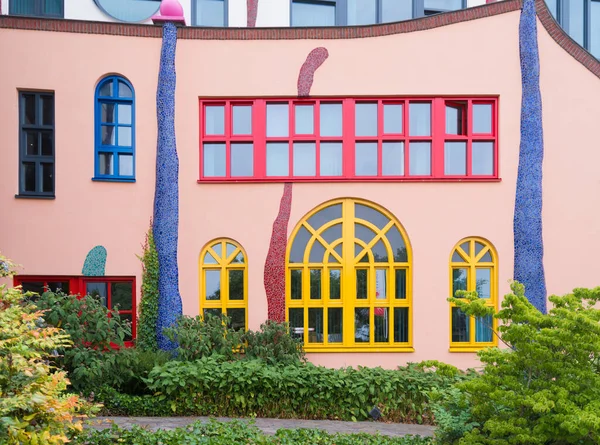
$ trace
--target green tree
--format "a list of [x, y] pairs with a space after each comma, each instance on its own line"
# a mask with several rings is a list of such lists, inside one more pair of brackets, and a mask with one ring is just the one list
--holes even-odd
[[151, 224], [144, 243], [142, 256], [138, 256], [142, 263], [143, 272], [142, 279], [141, 300], [139, 306], [139, 315], [137, 327], [137, 341], [136, 346], [143, 350], [150, 351], [157, 351], [158, 347], [156, 335], [156, 326], [158, 315], [158, 280], [159, 272], [158, 257], [152, 231], [152, 224]]

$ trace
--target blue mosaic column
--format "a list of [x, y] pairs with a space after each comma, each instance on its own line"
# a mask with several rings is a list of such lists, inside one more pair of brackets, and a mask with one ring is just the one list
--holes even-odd
[[524, 0], [519, 24], [519, 41], [522, 79], [521, 136], [514, 219], [514, 279], [524, 284], [526, 296], [532, 304], [542, 312], [546, 313], [546, 288], [543, 261], [542, 196], [543, 139], [541, 95], [539, 81], [540, 70], [536, 23], [535, 0]]
[[178, 263], [177, 259], [179, 203], [178, 196], [178, 176], [179, 162], [176, 148], [175, 125], [175, 91], [176, 83], [175, 60], [177, 33], [176, 25], [170, 21], [163, 24], [162, 48], [157, 93], [157, 107], [158, 135], [156, 165], [156, 180], [154, 204], [153, 231], [159, 263], [159, 277], [158, 281], [159, 295], [157, 330], [157, 339], [159, 348], [166, 351], [175, 349], [177, 344], [168, 340], [163, 333], [163, 329], [172, 325], [182, 313], [182, 303], [178, 283]]

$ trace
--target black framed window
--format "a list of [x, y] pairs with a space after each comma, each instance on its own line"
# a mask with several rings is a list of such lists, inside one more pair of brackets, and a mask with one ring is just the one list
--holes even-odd
[[10, 0], [9, 5], [9, 15], [17, 15], [64, 18], [64, 0]]
[[29, 92], [21, 91], [19, 95], [19, 122], [20, 130], [19, 165], [20, 169], [19, 176], [19, 196], [53, 197], [55, 190], [55, 117], [54, 92]]
[[228, 0], [192, 0], [192, 25], [195, 26], [218, 27], [226, 27], [228, 24]]
[[552, 14], [568, 35], [580, 45], [586, 49], [597, 58], [600, 58], [600, 0], [545, 0]]

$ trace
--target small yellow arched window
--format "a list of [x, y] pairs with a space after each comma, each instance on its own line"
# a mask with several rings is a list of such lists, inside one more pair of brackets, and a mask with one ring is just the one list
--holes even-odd
[[[453, 249], [450, 260], [450, 295], [455, 297], [458, 290], [477, 291], [479, 298], [486, 299], [486, 305], [497, 309], [497, 256], [493, 245], [483, 238], [470, 237], [462, 240]], [[450, 303], [450, 351], [473, 351], [497, 344], [497, 340], [492, 331], [496, 329], [497, 323], [493, 316], [481, 317], [467, 317], [454, 303]]]
[[230, 239], [223, 238], [209, 242], [203, 249], [200, 255], [199, 268], [200, 286], [200, 311], [203, 316], [209, 313], [216, 315], [225, 314], [231, 319], [231, 326], [235, 329], [246, 330], [247, 326], [247, 256], [240, 244]]
[[287, 253], [286, 298], [286, 314], [292, 334], [302, 339], [308, 352], [328, 351], [412, 351], [411, 274], [411, 249], [404, 229], [393, 215], [386, 210], [368, 201], [345, 198], [324, 203], [306, 215], [298, 224], [290, 236]]

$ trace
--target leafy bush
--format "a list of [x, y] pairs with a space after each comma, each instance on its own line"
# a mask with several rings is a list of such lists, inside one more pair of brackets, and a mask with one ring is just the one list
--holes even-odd
[[[58, 328], [45, 326], [41, 318], [44, 314], [24, 298], [20, 290], [0, 285], [0, 444], [63, 444], [67, 442], [67, 431], [81, 429], [81, 423], [72, 420], [79, 406], [79, 399], [74, 396], [67, 397], [64, 393], [68, 383], [65, 372], [56, 372], [48, 365], [48, 359], [52, 352], [58, 348], [68, 348], [71, 343], [67, 334]], [[0, 256], [0, 276], [8, 276], [11, 272], [11, 265], [4, 257]]]
[[[429, 392], [435, 389], [440, 391], [465, 378], [464, 374], [449, 375], [414, 365], [394, 370], [385, 370], [381, 368], [349, 368], [336, 370], [309, 364], [269, 365], [260, 360], [227, 362], [215, 357], [206, 357], [190, 362], [172, 361], [156, 367], [150, 372], [146, 381], [150, 390], [155, 391], [159, 397], [154, 399], [159, 404], [169, 407], [172, 413], [182, 415], [249, 416], [291, 418], [352, 420], [368, 418], [368, 413], [374, 406], [378, 406], [386, 420], [398, 422], [432, 423], [432, 415], [429, 404]], [[106, 393], [99, 399], [110, 413], [125, 415], [154, 415], [154, 412], [146, 412], [144, 398], [129, 402], [121, 396], [117, 404], [111, 400], [111, 394]]]
[[[512, 283], [512, 294], [506, 295], [502, 303], [502, 310], [494, 316], [502, 322], [497, 333], [508, 349], [491, 348], [479, 352], [480, 359], [485, 365], [481, 375], [458, 385], [470, 405], [468, 420], [463, 417], [472, 426], [456, 444], [502, 444], [557, 445], [569, 444], [590, 445], [600, 443], [600, 311], [596, 306], [600, 299], [600, 287], [593, 289], [575, 289], [571, 295], [549, 297], [553, 307], [548, 314], [542, 314], [527, 301], [522, 284]], [[469, 315], [480, 316], [490, 313], [475, 293], [462, 293], [461, 298], [451, 299]], [[461, 409], [453, 409], [451, 405], [448, 413], [460, 413]]]
[[178, 428], [173, 430], [152, 432], [136, 426], [129, 431], [114, 426], [110, 429], [96, 431], [88, 430], [73, 441], [73, 445], [112, 445], [116, 443], [127, 445], [179, 445], [183, 444], [206, 445], [227, 445], [236, 444], [259, 445], [408, 445], [428, 445], [432, 443], [429, 438], [413, 437], [392, 437], [364, 434], [332, 434], [319, 430], [310, 429], [288, 430], [280, 430], [273, 436], [266, 435], [250, 422], [237, 421], [219, 422], [212, 419], [207, 423], [197, 422], [185, 428]]
[[289, 335], [289, 328], [287, 323], [278, 323], [270, 320], [260, 326], [260, 330], [255, 332], [251, 331], [246, 332], [243, 337], [245, 357], [247, 359], [259, 359], [271, 364], [287, 364], [298, 363], [304, 360], [305, 356], [301, 341], [298, 340]]
[[141, 298], [139, 305], [139, 314], [137, 326], [137, 336], [136, 347], [149, 351], [157, 351], [158, 347], [156, 333], [156, 328], [158, 316], [158, 278], [159, 274], [158, 255], [155, 246], [151, 224], [144, 243], [142, 256], [138, 257], [142, 263], [143, 273], [142, 277]]

